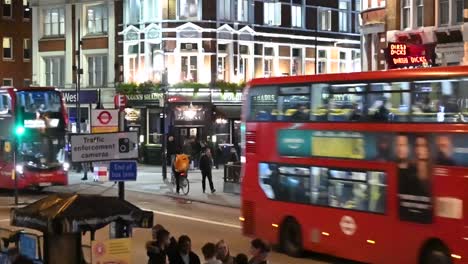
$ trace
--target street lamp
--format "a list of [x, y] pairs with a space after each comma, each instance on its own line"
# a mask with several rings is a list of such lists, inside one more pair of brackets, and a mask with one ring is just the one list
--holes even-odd
[[163, 180], [167, 180], [167, 145], [166, 120], [166, 116], [167, 110], [166, 112], [167, 100], [168, 78], [168, 74], [167, 69], [166, 67], [163, 73], [162, 72], [161, 83], [161, 88], [160, 90], [163, 94], [163, 103], [162, 116], [163, 120], [162, 143], [162, 172]]

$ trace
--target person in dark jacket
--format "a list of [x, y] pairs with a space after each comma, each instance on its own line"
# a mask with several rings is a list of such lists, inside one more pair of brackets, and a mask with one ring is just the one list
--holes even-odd
[[[167, 247], [169, 246], [170, 238], [170, 233], [166, 230], [164, 228], [160, 228], [160, 229], [156, 231], [156, 240], [151, 241], [147, 242], [146, 247], [147, 251], [147, 255], [149, 259], [147, 264], [166, 264], [167, 254]], [[154, 237], [154, 229], [153, 231], [153, 239]]]
[[255, 239], [251, 241], [251, 250], [250, 250], [252, 257], [249, 261], [248, 263], [251, 264], [268, 264], [267, 259], [269, 251], [270, 253], [270, 248], [265, 242], [260, 239]]
[[242, 253], [238, 254], [234, 259], [234, 264], [248, 264], [248, 259], [247, 255], [246, 255]]
[[206, 148], [203, 154], [200, 159], [200, 168], [202, 175], [202, 185], [203, 193], [205, 193], [205, 184], [207, 177], [209, 182], [209, 183], [211, 191], [213, 194], [216, 190], [214, 188], [212, 178], [212, 170], [213, 164], [212, 160], [211, 151], [209, 148]]
[[177, 250], [175, 251], [169, 255], [169, 263], [172, 264], [201, 264], [199, 257], [191, 250], [191, 240], [187, 235], [183, 235], [178, 239]]

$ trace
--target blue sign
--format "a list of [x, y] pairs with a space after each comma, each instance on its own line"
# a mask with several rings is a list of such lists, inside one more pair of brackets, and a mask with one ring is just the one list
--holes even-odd
[[110, 161], [109, 176], [109, 181], [136, 181], [137, 175], [137, 163], [134, 161], [112, 161], [111, 163]]
[[[85, 104], [90, 104], [97, 103], [98, 95], [98, 94], [97, 90], [81, 90], [80, 93], [80, 103]], [[65, 101], [65, 103], [70, 104], [76, 103], [77, 97], [76, 95], [76, 91], [71, 91], [61, 90], [62, 94]]]
[[36, 242], [37, 244], [37, 238], [31, 235], [27, 234], [20, 234], [19, 241], [19, 248], [20, 254], [27, 257], [31, 259], [36, 259], [37, 248]]

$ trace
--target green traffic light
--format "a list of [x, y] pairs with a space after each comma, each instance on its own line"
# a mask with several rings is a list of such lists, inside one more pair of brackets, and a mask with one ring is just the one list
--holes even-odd
[[22, 126], [17, 126], [15, 130], [15, 134], [18, 136], [22, 136], [24, 134], [25, 130], [26, 129]]

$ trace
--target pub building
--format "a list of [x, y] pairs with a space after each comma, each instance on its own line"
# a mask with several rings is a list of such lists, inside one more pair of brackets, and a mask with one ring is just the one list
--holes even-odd
[[141, 162], [152, 164], [161, 164], [162, 134], [165, 125], [167, 134], [174, 136], [177, 144], [182, 147], [188, 138], [195, 138], [199, 141], [203, 141], [214, 147], [218, 147], [223, 154], [222, 160], [228, 156], [231, 147], [237, 147], [240, 142], [240, 120], [242, 100], [241, 92], [235, 94], [228, 92], [223, 93], [219, 90], [201, 89], [196, 93], [190, 88], [170, 88], [167, 94], [167, 108], [166, 119], [163, 118], [163, 95], [160, 93], [128, 95], [128, 106], [125, 110], [126, 131], [138, 131], [141, 147]]

